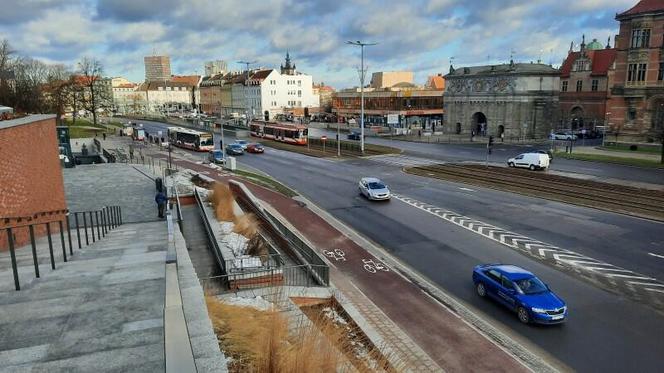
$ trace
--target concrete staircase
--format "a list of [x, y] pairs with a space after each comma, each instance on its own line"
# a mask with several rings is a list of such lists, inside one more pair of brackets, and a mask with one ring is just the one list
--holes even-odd
[[0, 372], [23, 372], [156, 371], [164, 371], [164, 336], [163, 319], [165, 288], [165, 262], [168, 239], [166, 225], [163, 221], [122, 225], [109, 232], [105, 238], [79, 250], [74, 239], [74, 254], [67, 263], [63, 263], [59, 237], [53, 240], [56, 257], [56, 270], [51, 270], [47, 246], [42, 238], [38, 244], [41, 278], [35, 278], [30, 248], [18, 250], [21, 291], [14, 291], [11, 269], [6, 253], [0, 254]]

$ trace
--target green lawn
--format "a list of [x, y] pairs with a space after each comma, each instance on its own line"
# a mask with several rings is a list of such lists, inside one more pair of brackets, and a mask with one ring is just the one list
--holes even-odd
[[270, 177], [238, 169], [233, 172], [237, 175], [244, 177], [257, 184], [262, 186], [276, 191], [288, 197], [293, 197], [298, 195], [296, 192], [274, 179]]
[[607, 145], [599, 148], [609, 151], [630, 152], [635, 153], [660, 154], [661, 152], [661, 146], [641, 146], [637, 145], [637, 151], [630, 150], [630, 144], [610, 144], [612, 145]]
[[621, 164], [641, 167], [658, 168], [664, 168], [664, 165], [658, 161], [631, 158], [619, 157], [595, 154], [588, 154], [556, 152], [553, 158], [561, 158], [591, 161], [611, 163]]

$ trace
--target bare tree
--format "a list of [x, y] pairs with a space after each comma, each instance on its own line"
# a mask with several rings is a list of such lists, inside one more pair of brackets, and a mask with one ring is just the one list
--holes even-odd
[[14, 103], [18, 111], [33, 113], [40, 113], [45, 111], [45, 107], [42, 93], [48, 76], [48, 67], [44, 62], [27, 57], [19, 57], [14, 64], [14, 76], [15, 80], [14, 87]]
[[73, 90], [74, 82], [72, 79], [72, 72], [65, 66], [60, 64], [49, 66], [45, 93], [46, 104], [48, 111], [56, 113], [56, 122], [61, 123], [63, 115], [65, 114], [66, 109], [73, 105], [72, 103], [73, 99], [74, 89]]
[[661, 150], [660, 163], [664, 164], [664, 99], [660, 99], [656, 101], [655, 100], [653, 109], [654, 111], [652, 118], [652, 123], [651, 132], [654, 138], [659, 142], [661, 146]]
[[10, 81], [13, 81], [12, 56], [15, 52], [11, 47], [7, 39], [3, 39], [0, 43], [0, 103], [10, 105], [14, 105], [14, 100], [15, 96]]
[[80, 84], [84, 89], [82, 104], [84, 108], [92, 113], [93, 119], [93, 123], [97, 125], [97, 118], [99, 109], [106, 109], [111, 107], [113, 97], [109, 97], [111, 93], [104, 87], [102, 75], [103, 75], [103, 67], [100, 61], [94, 58], [84, 57], [78, 64], [80, 76]]

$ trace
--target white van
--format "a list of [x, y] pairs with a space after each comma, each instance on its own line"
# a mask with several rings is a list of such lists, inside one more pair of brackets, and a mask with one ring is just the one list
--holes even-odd
[[529, 168], [530, 170], [534, 170], [545, 169], [549, 167], [549, 157], [547, 154], [535, 153], [524, 153], [512, 158], [507, 161], [508, 167], [518, 167]]

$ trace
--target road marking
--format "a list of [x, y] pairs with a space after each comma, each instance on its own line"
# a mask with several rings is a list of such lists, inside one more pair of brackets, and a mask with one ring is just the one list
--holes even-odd
[[664, 255], [661, 255], [652, 253], [648, 253], [649, 255], [660, 258], [664, 259]]
[[[602, 275], [612, 283], [614, 287], [620, 285], [620, 290], [638, 297], [635, 286], [641, 289], [663, 293], [664, 292], [652, 287], [664, 287], [664, 283], [659, 282], [659, 280], [604, 262], [585, 256], [581, 254], [533, 239], [480, 221], [460, 214], [407, 197], [393, 193], [393, 198], [403, 202], [444, 220], [506, 246], [520, 251], [524, 251], [540, 260], [548, 261], [552, 260], [561, 265], [573, 271], [583, 270], [588, 272], [588, 276]], [[650, 255], [664, 258], [657, 254], [650, 253]]]
[[468, 191], [473, 192], [476, 190], [468, 188], [463, 187], [459, 187], [460, 190]]

